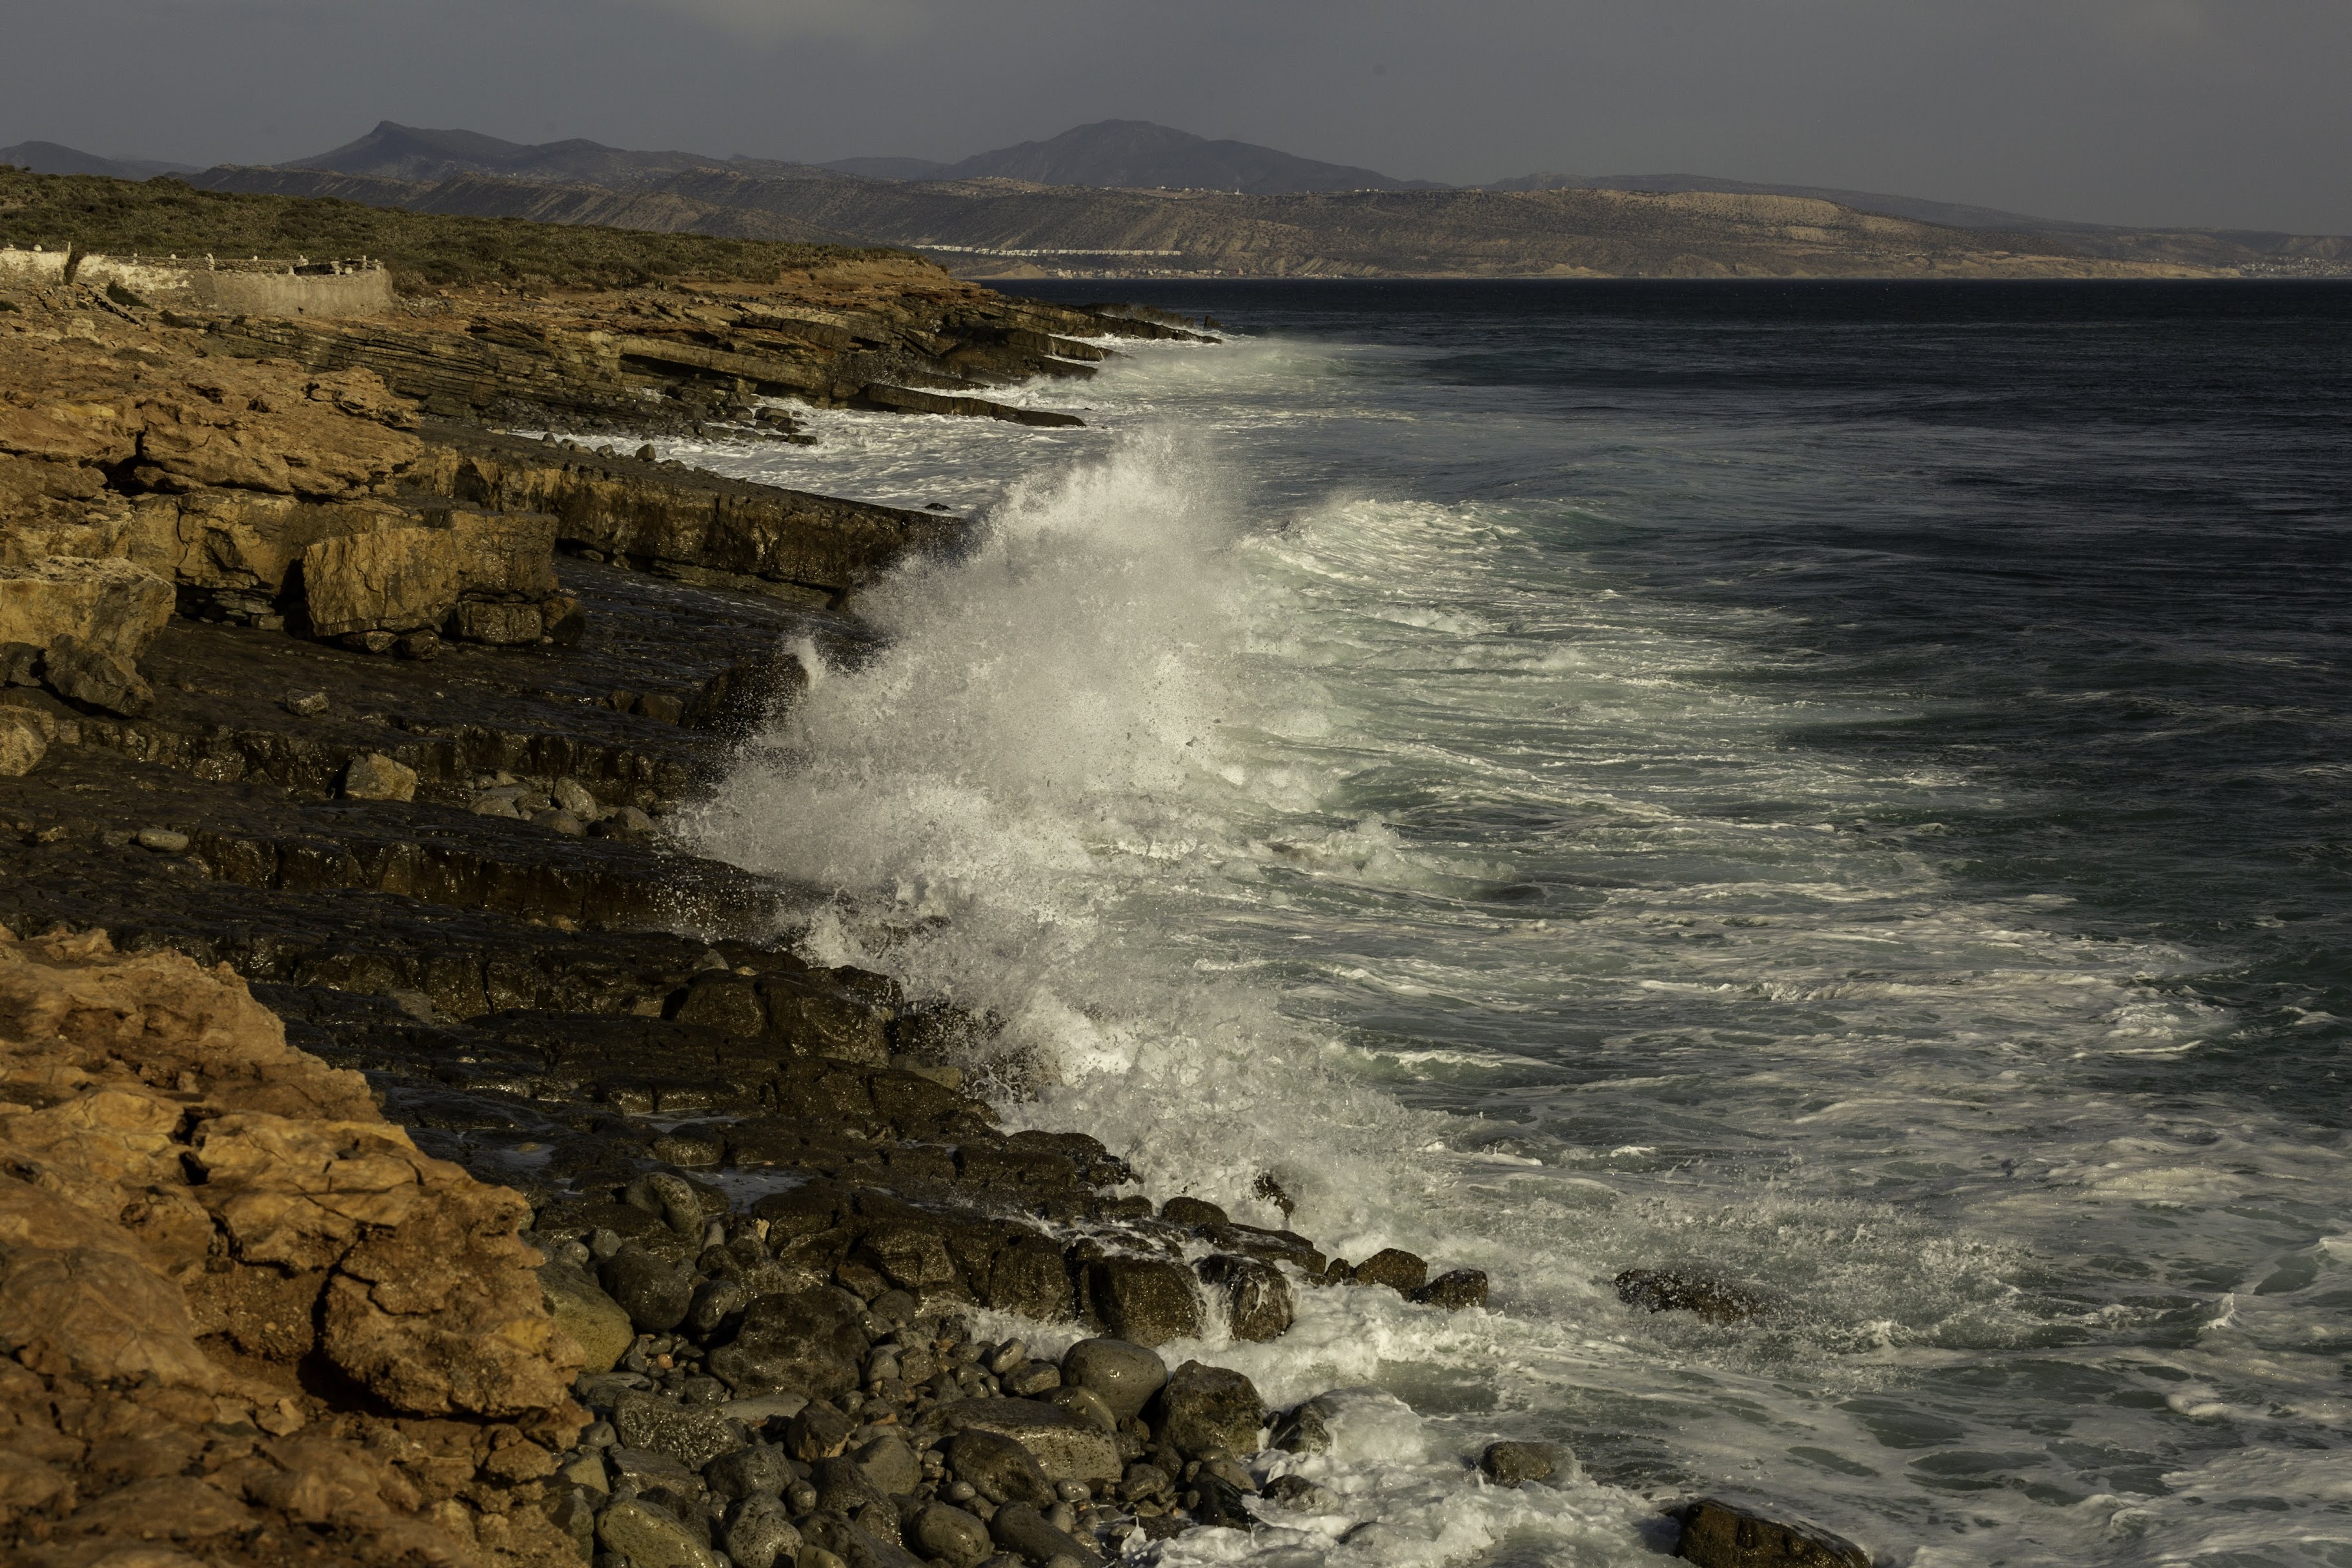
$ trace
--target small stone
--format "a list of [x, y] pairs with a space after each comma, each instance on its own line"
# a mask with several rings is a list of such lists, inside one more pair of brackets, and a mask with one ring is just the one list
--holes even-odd
[[0, 642], [0, 685], [33, 687], [40, 684], [37, 673], [43, 658], [43, 649], [36, 643], [15, 641]]
[[686, 1328], [698, 1339], [706, 1341], [730, 1317], [740, 1312], [750, 1301], [750, 1291], [740, 1281], [721, 1276], [709, 1279], [696, 1290], [685, 1322]]
[[293, 716], [306, 717], [316, 716], [327, 711], [330, 705], [329, 697], [324, 691], [309, 691], [289, 690], [281, 699], [281, 707]]
[[1775, 1518], [1742, 1505], [1706, 1498], [1683, 1511], [1677, 1555], [1704, 1568], [1871, 1568], [1871, 1555], [1855, 1543], [1810, 1524]]
[[1117, 1433], [1118, 1418], [1105, 1400], [1092, 1389], [1065, 1385], [1053, 1388], [1038, 1396], [1042, 1402], [1051, 1405], [1075, 1418], [1107, 1433]]
[[355, 758], [346, 768], [342, 784], [342, 794], [351, 799], [404, 802], [413, 801], [418, 779], [415, 770], [383, 754], [370, 752]]
[[1253, 1382], [1241, 1373], [1189, 1361], [1175, 1370], [1159, 1397], [1160, 1416], [1152, 1423], [1164, 1439], [1183, 1453], [1197, 1454], [1213, 1448], [1238, 1454], [1255, 1451], [1265, 1406]]
[[727, 1555], [740, 1568], [772, 1568], [778, 1560], [798, 1554], [803, 1542], [780, 1497], [764, 1493], [744, 1496], [730, 1511], [722, 1541]]
[[786, 1432], [786, 1448], [792, 1458], [809, 1464], [843, 1454], [856, 1426], [836, 1411], [819, 1406], [809, 1406], [791, 1420]]
[[1191, 1227], [1230, 1224], [1230, 1218], [1226, 1211], [1215, 1204], [1187, 1196], [1181, 1196], [1169, 1199], [1160, 1208], [1160, 1217], [1170, 1223]]
[[1269, 1447], [1295, 1454], [1318, 1454], [1329, 1451], [1332, 1442], [1328, 1422], [1336, 1412], [1329, 1399], [1320, 1396], [1308, 1400], [1278, 1416], [1273, 1424]]
[[1246, 1505], [1246, 1493], [1223, 1476], [1213, 1473], [1204, 1469], [1192, 1481], [1198, 1499], [1190, 1509], [1195, 1520], [1202, 1525], [1246, 1530], [1259, 1522]]
[[677, 1496], [699, 1500], [707, 1495], [705, 1484], [692, 1469], [672, 1455], [615, 1445], [603, 1451], [615, 1493], [665, 1491]]
[[1046, 1564], [1066, 1556], [1083, 1565], [1100, 1564], [1101, 1554], [1049, 1521], [1038, 1510], [1025, 1503], [1011, 1502], [998, 1509], [989, 1521], [989, 1532], [996, 1543], [1034, 1563]]
[[55, 694], [77, 705], [125, 717], [142, 717], [153, 706], [153, 690], [129, 662], [101, 648], [65, 634], [52, 640], [43, 660], [44, 681]]
[[1065, 1353], [1061, 1367], [1065, 1385], [1087, 1390], [1097, 1396], [1118, 1421], [1133, 1420], [1168, 1381], [1167, 1364], [1157, 1353], [1142, 1345], [1112, 1337], [1080, 1341]]
[[1341, 1506], [1339, 1495], [1329, 1488], [1298, 1475], [1286, 1475], [1276, 1478], [1266, 1484], [1263, 1493], [1267, 1499], [1285, 1507], [1313, 1513], [1336, 1513]]
[[657, 450], [651, 443], [641, 445], [635, 455], [636, 459], [643, 462], [656, 462], [658, 457]]
[[604, 1463], [601, 1451], [583, 1454], [559, 1468], [556, 1473], [556, 1480], [562, 1487], [575, 1488], [599, 1494], [609, 1492], [609, 1484]]
[[1200, 1260], [1194, 1267], [1203, 1283], [1223, 1301], [1229, 1329], [1235, 1339], [1250, 1342], [1270, 1341], [1287, 1330], [1294, 1319], [1295, 1304], [1288, 1282], [1276, 1267], [1259, 1260], [1218, 1254]]
[[641, 1333], [667, 1333], [682, 1323], [692, 1303], [693, 1277], [689, 1271], [667, 1262], [638, 1246], [629, 1244], [605, 1260], [600, 1271], [602, 1284]]
[[646, 1501], [629, 1497], [611, 1504], [597, 1521], [596, 1540], [606, 1551], [626, 1559], [633, 1568], [724, 1568], [725, 1559], [699, 1542], [674, 1516]]
[[641, 716], [664, 724], [679, 725], [686, 711], [684, 702], [677, 696], [660, 694], [646, 694], [638, 699], [636, 710]]
[[550, 809], [534, 813], [530, 820], [533, 825], [567, 836], [584, 836], [587, 825], [571, 812], [558, 809]]
[[142, 847], [158, 854], [175, 855], [185, 853], [191, 843], [190, 835], [172, 830], [161, 828], [147, 828], [139, 831], [134, 836], [134, 841]]
[[622, 1395], [614, 1404], [612, 1419], [623, 1447], [668, 1454], [688, 1468], [698, 1470], [716, 1458], [744, 1446], [734, 1427], [723, 1415], [710, 1406], [688, 1406], [656, 1396], [635, 1391]]
[[1031, 1361], [1011, 1370], [1003, 1375], [1002, 1387], [1006, 1394], [1022, 1398], [1032, 1398], [1059, 1386], [1062, 1378], [1058, 1368], [1048, 1363]]
[[1384, 1285], [1406, 1294], [1421, 1289], [1428, 1280], [1427, 1263], [1417, 1255], [1396, 1249], [1385, 1249], [1356, 1266], [1351, 1276], [1353, 1282], [1360, 1285]]
[[352, 651], [378, 655], [389, 654], [398, 640], [397, 635], [388, 631], [373, 630], [345, 634], [337, 639], [341, 645]]
[[1483, 1270], [1466, 1269], [1449, 1271], [1411, 1293], [1409, 1299], [1416, 1303], [1435, 1305], [1450, 1312], [1485, 1306], [1488, 1297], [1488, 1278]]
[[945, 1503], [929, 1502], [914, 1516], [908, 1543], [929, 1557], [943, 1559], [954, 1568], [975, 1568], [991, 1555], [992, 1542], [987, 1524], [973, 1514]]
[[550, 791], [556, 806], [585, 822], [596, 820], [604, 814], [593, 794], [577, 779], [569, 776], [557, 779]]
[[900, 1437], [886, 1433], [855, 1450], [855, 1462], [878, 1491], [886, 1496], [911, 1495], [921, 1479], [921, 1467], [911, 1447]]
[[437, 658], [442, 651], [441, 640], [436, 630], [423, 629], [403, 634], [394, 641], [393, 651], [400, 658], [415, 661], [425, 661]]
[[981, 1492], [995, 1499], [1024, 1501], [1038, 1507], [1049, 1506], [1055, 1500], [1051, 1482], [1027, 1448], [1014, 1439], [994, 1432], [968, 1428], [958, 1432], [946, 1445], [947, 1464], [958, 1479], [970, 1483]]
[[592, 1373], [608, 1373], [632, 1344], [635, 1330], [627, 1312], [582, 1269], [567, 1261], [551, 1260], [539, 1270], [541, 1289], [558, 1329], [576, 1341], [586, 1354], [583, 1370]]
[[1490, 1479], [1500, 1486], [1515, 1488], [1529, 1481], [1551, 1481], [1566, 1469], [1568, 1461], [1564, 1451], [1550, 1443], [1507, 1441], [1490, 1444], [1480, 1456], [1479, 1468]]

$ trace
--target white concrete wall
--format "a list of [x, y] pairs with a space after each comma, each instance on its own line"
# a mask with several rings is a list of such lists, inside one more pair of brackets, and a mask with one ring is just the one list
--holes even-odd
[[0, 247], [0, 287], [16, 287], [53, 285], [64, 281], [68, 256], [63, 250], [37, 250]]
[[335, 274], [215, 269], [201, 262], [114, 257], [93, 253], [84, 256], [74, 274], [75, 281], [101, 288], [114, 283], [152, 305], [215, 313], [323, 318], [377, 314], [389, 308], [394, 302], [389, 272], [380, 266]]

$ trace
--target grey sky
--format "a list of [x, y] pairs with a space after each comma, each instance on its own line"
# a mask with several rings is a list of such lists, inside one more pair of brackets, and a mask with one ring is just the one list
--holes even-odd
[[1542, 170], [1595, 173], [1687, 172], [1878, 190], [2106, 222], [2352, 231], [2352, 0], [0, 0], [0, 144], [41, 138], [105, 154], [212, 162], [272, 162], [321, 152], [387, 119], [532, 141], [580, 135], [617, 145], [807, 159], [901, 153], [950, 159], [1107, 117], [1141, 118], [1408, 176], [1471, 183]]

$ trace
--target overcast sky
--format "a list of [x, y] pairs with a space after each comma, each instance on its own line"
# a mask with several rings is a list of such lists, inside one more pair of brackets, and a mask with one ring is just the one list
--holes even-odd
[[357, 137], [381, 119], [536, 141], [579, 135], [617, 145], [814, 160], [876, 153], [951, 159], [1107, 117], [1140, 118], [1407, 176], [1471, 183], [1536, 171], [1601, 173], [1694, 172], [1905, 193], [2095, 221], [2352, 232], [2352, 0], [0, 0], [0, 145], [38, 138], [108, 155], [255, 163], [308, 156]]

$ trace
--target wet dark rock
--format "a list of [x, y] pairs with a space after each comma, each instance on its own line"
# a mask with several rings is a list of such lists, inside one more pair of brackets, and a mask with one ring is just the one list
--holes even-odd
[[128, 661], [101, 646], [62, 634], [51, 642], [45, 653], [42, 666], [44, 683], [58, 696], [79, 706], [133, 719], [144, 716], [154, 705], [154, 691]]
[[779, 1497], [799, 1478], [783, 1448], [760, 1444], [731, 1450], [711, 1459], [703, 1469], [703, 1477], [711, 1497], [729, 1501], [760, 1496]]
[[827, 1406], [812, 1404], [789, 1421], [785, 1441], [790, 1457], [806, 1465], [842, 1455], [857, 1427], [840, 1412]]
[[611, 1418], [621, 1446], [670, 1455], [690, 1469], [698, 1470], [719, 1456], [745, 1447], [739, 1428], [724, 1415], [712, 1406], [693, 1407], [649, 1394], [634, 1392], [620, 1395], [613, 1406]]
[[1354, 1267], [1351, 1281], [1358, 1285], [1383, 1285], [1408, 1295], [1424, 1287], [1428, 1278], [1427, 1263], [1418, 1256], [1397, 1249], [1384, 1249]]
[[816, 1488], [819, 1508], [849, 1518], [869, 1505], [887, 1503], [887, 1494], [874, 1483], [863, 1467], [855, 1459], [845, 1456], [817, 1460], [812, 1467], [811, 1483]]
[[1118, 1418], [1105, 1401], [1091, 1389], [1059, 1385], [1036, 1396], [1041, 1401], [1052, 1405], [1074, 1419], [1093, 1427], [1104, 1433], [1117, 1435]]
[[1328, 1452], [1332, 1445], [1328, 1422], [1336, 1412], [1336, 1406], [1321, 1396], [1308, 1400], [1277, 1416], [1271, 1426], [1269, 1446], [1293, 1454], [1317, 1454]]
[[1706, 1498], [1682, 1510], [1677, 1555], [1704, 1568], [1871, 1568], [1871, 1555], [1854, 1543], [1808, 1523], [1773, 1517], [1743, 1505]]
[[1159, 1217], [1172, 1224], [1190, 1227], [1230, 1224], [1230, 1216], [1217, 1205], [1188, 1196], [1179, 1196], [1169, 1199], [1161, 1207]]
[[877, 1490], [885, 1497], [912, 1494], [921, 1479], [921, 1467], [911, 1446], [901, 1437], [886, 1432], [855, 1450], [854, 1461]]
[[600, 1274], [602, 1286], [640, 1332], [661, 1333], [674, 1330], [685, 1320], [693, 1300], [693, 1277], [688, 1270], [655, 1255], [644, 1248], [632, 1243], [604, 1262]]
[[680, 1497], [699, 1498], [708, 1495], [704, 1481], [693, 1469], [671, 1454], [615, 1445], [604, 1450], [604, 1457], [614, 1492], [631, 1491], [645, 1492], [665, 1491]]
[[1255, 1452], [1264, 1418], [1264, 1405], [1253, 1382], [1240, 1373], [1189, 1360], [1172, 1373], [1155, 1403], [1152, 1427], [1170, 1444], [1187, 1455], [1221, 1448], [1234, 1454]]
[[747, 1495], [730, 1510], [722, 1540], [727, 1555], [740, 1568], [772, 1568], [779, 1559], [794, 1557], [803, 1541], [780, 1497], [762, 1493]]
[[907, 1543], [930, 1558], [942, 1559], [953, 1568], [975, 1568], [992, 1554], [992, 1540], [988, 1525], [970, 1511], [937, 1501], [923, 1505], [913, 1516]]
[[1197, 1498], [1190, 1511], [1197, 1522], [1202, 1525], [1248, 1530], [1259, 1522], [1247, 1505], [1246, 1493], [1231, 1481], [1204, 1469], [1190, 1484]]
[[1050, 1506], [1056, 1498], [1052, 1482], [1024, 1445], [998, 1432], [966, 1427], [950, 1437], [944, 1448], [948, 1468], [955, 1477], [977, 1489], [982, 1495], [993, 1500], [1026, 1502], [1037, 1507]]
[[1296, 1307], [1288, 1282], [1275, 1266], [1255, 1260], [1220, 1253], [1200, 1260], [1195, 1266], [1199, 1278], [1222, 1304], [1232, 1336], [1242, 1341], [1261, 1342], [1276, 1338], [1291, 1325]]
[[1065, 1353], [1061, 1368], [1066, 1384], [1096, 1394], [1118, 1422], [1135, 1419], [1169, 1380], [1165, 1360], [1148, 1347], [1120, 1339], [1099, 1338], [1080, 1341]]
[[628, 1498], [614, 1502], [597, 1519], [596, 1540], [604, 1551], [627, 1561], [635, 1568], [719, 1568], [723, 1561], [672, 1512], [641, 1499]]
[[1047, 1521], [1036, 1509], [1025, 1503], [1011, 1502], [998, 1509], [988, 1522], [990, 1536], [997, 1544], [1033, 1563], [1044, 1564], [1066, 1556], [1083, 1565], [1098, 1565], [1104, 1561], [1099, 1552]]
[[1048, 1480], [1113, 1480], [1121, 1473], [1116, 1443], [1099, 1427], [1042, 1401], [1018, 1398], [971, 1398], [945, 1403], [927, 1418], [940, 1429], [950, 1431], [971, 1429], [992, 1432], [1015, 1441], [1027, 1450]]
[[1164, 1260], [1108, 1256], [1088, 1265], [1087, 1277], [1091, 1301], [1097, 1314], [1112, 1335], [1141, 1345], [1155, 1346], [1176, 1339], [1195, 1337], [1202, 1332], [1203, 1318], [1201, 1298], [1192, 1271], [1181, 1263]]
[[1621, 1272], [1613, 1282], [1620, 1300], [1630, 1306], [1651, 1312], [1686, 1311], [1713, 1324], [1728, 1324], [1757, 1319], [1769, 1310], [1769, 1303], [1760, 1294], [1747, 1288], [1706, 1276], [1678, 1271], [1635, 1269]]
[[585, 1369], [591, 1373], [608, 1372], [628, 1348], [636, 1330], [627, 1312], [586, 1271], [570, 1261], [552, 1260], [539, 1270], [542, 1292], [560, 1329], [579, 1343], [586, 1354]]
[[982, 1295], [987, 1305], [1042, 1321], [1066, 1321], [1076, 1316], [1075, 1296], [1064, 1249], [1043, 1237], [1019, 1239], [994, 1254]]
[[1338, 1512], [1341, 1505], [1339, 1496], [1329, 1488], [1302, 1476], [1286, 1475], [1273, 1479], [1265, 1487], [1264, 1495], [1270, 1500], [1285, 1507], [1310, 1513]]
[[1515, 1488], [1530, 1481], [1551, 1481], [1565, 1472], [1569, 1463], [1567, 1455], [1555, 1445], [1538, 1442], [1504, 1441], [1488, 1445], [1480, 1457], [1479, 1469], [1496, 1485]]
[[1410, 1293], [1408, 1298], [1416, 1303], [1436, 1305], [1452, 1312], [1485, 1305], [1488, 1295], [1488, 1279], [1482, 1270], [1465, 1269], [1449, 1271]]
[[796, 1392], [814, 1399], [833, 1399], [854, 1389], [869, 1342], [863, 1330], [864, 1303], [844, 1292], [821, 1288], [759, 1296], [747, 1308], [735, 1341], [709, 1354], [709, 1368], [740, 1396]]

